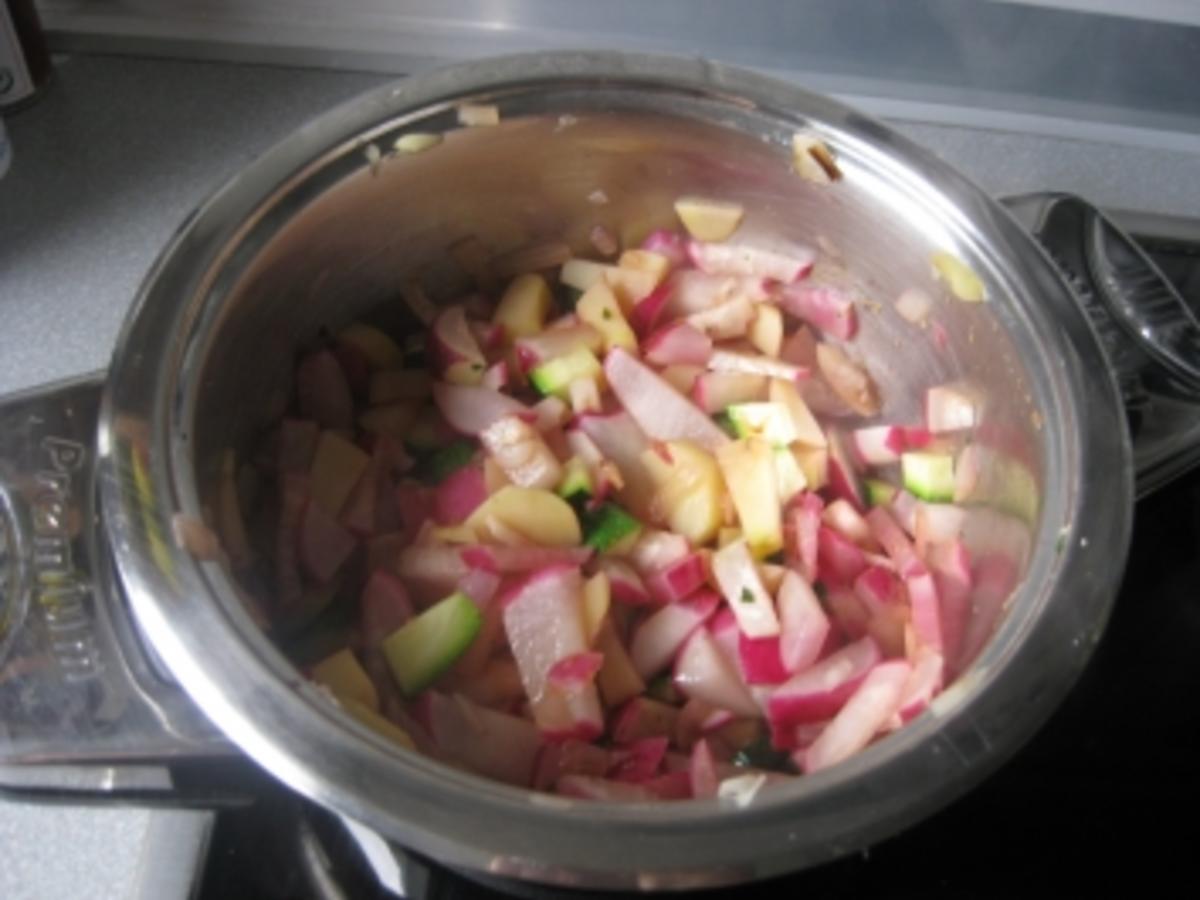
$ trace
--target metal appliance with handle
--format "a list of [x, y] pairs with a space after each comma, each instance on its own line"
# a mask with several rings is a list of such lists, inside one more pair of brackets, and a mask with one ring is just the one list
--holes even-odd
[[[1134, 466], [1146, 491], [1197, 461], [1196, 322], [1154, 267], [1110, 221], [1075, 197], [1022, 197], [1009, 205], [1029, 230], [949, 168], [871, 120], [787, 85], [709, 63], [611, 54], [568, 54], [498, 60], [458, 67], [377, 90], [320, 118], [247, 168], [187, 221], [147, 276], [107, 374], [6, 399], [0, 411], [0, 784], [11, 792], [186, 802], [234, 799], [240, 751], [296, 789], [384, 838], [468, 871], [559, 885], [653, 889], [733, 883], [810, 865], [878, 840], [940, 807], [983, 777], [1032, 734], [1067, 691], [1103, 629], [1128, 541]], [[222, 448], [243, 449], [287, 394], [288, 359], [315, 332], [378, 309], [392, 328], [413, 327], [393, 297], [416, 270], [438, 285], [446, 247], [468, 230], [499, 248], [551, 236], [598, 215], [588, 195], [603, 187], [612, 224], [659, 213], [677, 193], [711, 192], [743, 200], [752, 226], [838, 247], [863, 284], [883, 298], [927, 277], [929, 251], [952, 249], [985, 278], [989, 303], [943, 307], [950, 348], [944, 356], [895, 350], [905, 325], [886, 310], [867, 319], [861, 341], [893, 414], [912, 413], [912, 386], [964, 375], [1001, 393], [990, 420], [1029, 452], [1037, 478], [1038, 508], [1024, 581], [985, 652], [924, 716], [846, 764], [762, 796], [744, 810], [712, 801], [647, 808], [580, 804], [488, 783], [395, 750], [339, 712], [282, 658], [245, 612], [230, 571], [189, 555], [172, 533], [176, 516], [203, 517]], [[407, 131], [452, 131], [459, 103], [496, 103], [502, 125], [456, 133], [433, 151], [407, 159], [376, 152]], [[845, 178], [820, 190], [798, 181], [787, 165], [789, 139], [796, 130], [815, 132], [835, 150]], [[1130, 446], [1122, 398], [1135, 425]]]

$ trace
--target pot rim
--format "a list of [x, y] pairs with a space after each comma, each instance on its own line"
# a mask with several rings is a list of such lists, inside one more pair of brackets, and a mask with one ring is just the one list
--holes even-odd
[[[330, 111], [275, 146], [222, 187], [184, 223], [150, 270], [117, 343], [100, 419], [98, 483], [104, 524], [130, 605], [155, 649], [198, 705], [250, 757], [297, 791], [409, 847], [453, 866], [563, 885], [624, 888], [693, 887], [745, 881], [824, 861], [886, 836], [942, 807], [984, 777], [1028, 739], [1068, 692], [1102, 633], [1124, 564], [1132, 521], [1132, 457], [1116, 384], [1090, 326], [1052, 263], [1001, 206], [951, 168], [877, 122], [829, 100], [775, 80], [704, 60], [592, 52], [513, 56], [456, 66], [383, 86]], [[743, 810], [715, 800], [651, 806], [589, 803], [536, 794], [462, 774], [413, 753], [401, 753], [338, 711], [279, 654], [246, 615], [223, 568], [185, 553], [171, 538], [174, 514], [201, 516], [189, 434], [203, 338], [219, 315], [222, 269], [239, 250], [238, 242], [284, 193], [332, 160], [358, 156], [365, 141], [424, 111], [532, 91], [600, 85], [610, 89], [683, 94], [706, 103], [758, 110], [792, 129], [811, 122], [872, 152], [924, 186], [937, 185], [931, 199], [989, 264], [989, 270], [1008, 290], [996, 304], [1028, 369], [1044, 420], [1060, 427], [1044, 429], [1043, 512], [1027, 575], [1004, 622], [974, 665], [922, 716], [844, 764], [766, 794]]]

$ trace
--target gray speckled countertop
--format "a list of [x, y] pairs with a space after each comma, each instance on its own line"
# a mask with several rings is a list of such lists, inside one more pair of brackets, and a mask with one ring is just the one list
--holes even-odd
[[[131, 298], [159, 249], [193, 206], [239, 167], [309, 117], [392, 76], [174, 61], [82, 56], [59, 60], [55, 78], [38, 103], [7, 121], [15, 151], [14, 167], [0, 183], [0, 394], [104, 367]], [[0, 844], [7, 860], [0, 868], [0, 897], [10, 900], [51, 897], [169, 898], [186, 895], [188, 870], [168, 847], [189, 846], [199, 853], [207, 820], [204, 814], [34, 806], [0, 801]], [[1050, 187], [1079, 192], [1108, 207], [1193, 216], [1200, 207], [1200, 159], [1184, 153], [898, 121], [901, 130], [940, 153], [997, 195]]]

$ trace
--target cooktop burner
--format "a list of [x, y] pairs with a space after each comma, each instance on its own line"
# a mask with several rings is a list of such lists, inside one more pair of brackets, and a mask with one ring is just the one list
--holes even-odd
[[[947, 809], [897, 837], [847, 859], [757, 886], [766, 895], [793, 895], [807, 898], [1079, 896], [1088, 890], [1120, 891], [1119, 884], [1136, 878], [1142, 894], [1189, 881], [1195, 849], [1195, 809], [1200, 797], [1200, 470], [1194, 470], [1137, 505], [1133, 544], [1122, 587], [1104, 638], [1076, 688], [1034, 740], [979, 787]], [[356, 845], [332, 818], [265, 779], [258, 801], [248, 807], [219, 815], [200, 895], [201, 900], [393, 897], [379, 887]], [[1121, 218], [1200, 314], [1200, 238], [1139, 217]], [[408, 894], [416, 900], [502, 897], [502, 893], [431, 865], [420, 867]], [[744, 887], [705, 893], [712, 898], [743, 897], [752, 889]], [[538, 896], [553, 897], [579, 894], [536, 890]]]

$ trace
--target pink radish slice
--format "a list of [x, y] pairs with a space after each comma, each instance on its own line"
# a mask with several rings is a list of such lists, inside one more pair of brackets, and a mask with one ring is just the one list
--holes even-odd
[[822, 515], [822, 522], [839, 533], [844, 537], [866, 550], [877, 549], [876, 542], [867, 522], [855, 507], [844, 499], [838, 498], [827, 506]]
[[558, 781], [555, 790], [559, 795], [580, 799], [610, 802], [651, 802], [657, 799], [655, 794], [642, 785], [587, 776], [570, 774], [562, 776]]
[[830, 487], [833, 494], [848, 501], [860, 512], [866, 511], [866, 504], [862, 486], [850, 454], [846, 446], [846, 439], [841, 432], [833, 428], [826, 428], [826, 435], [828, 450], [828, 467]]
[[776, 685], [786, 681], [791, 673], [784, 667], [781, 656], [780, 636], [761, 638], [749, 638], [743, 633], [738, 633], [738, 651], [741, 671], [747, 683], [751, 685]]
[[630, 559], [638, 570], [643, 573], [651, 573], [663, 570], [688, 556], [691, 552], [688, 542], [685, 538], [673, 532], [651, 529], [644, 529], [630, 554]]
[[465, 310], [460, 304], [444, 308], [434, 321], [431, 332], [432, 348], [442, 370], [456, 364], [463, 363], [473, 367], [477, 366], [480, 373], [484, 371], [486, 361], [466, 316]]
[[697, 553], [689, 553], [688, 555], [645, 577], [645, 583], [653, 598], [662, 603], [668, 603], [685, 598], [706, 584], [707, 573], [704, 557]]
[[407, 623], [414, 616], [414, 609], [403, 583], [396, 575], [378, 568], [369, 577], [363, 591], [361, 600], [363, 643], [369, 648], [379, 647], [385, 638]]
[[710, 275], [696, 270], [684, 270], [675, 273], [670, 282], [673, 288], [671, 299], [666, 308], [666, 315], [671, 318], [685, 317], [735, 303], [752, 304], [768, 300], [769, 294], [764, 279], [756, 277]]
[[646, 338], [642, 346], [642, 351], [646, 360], [658, 366], [677, 365], [706, 365], [713, 351], [713, 344], [710, 337], [686, 322], [676, 322], [656, 331]]
[[630, 415], [624, 412], [605, 415], [583, 415], [577, 419], [580, 430], [590, 438], [606, 459], [615, 465], [624, 481], [624, 487], [619, 493], [628, 508], [640, 518], [645, 519], [650, 517], [650, 501], [657, 489], [655, 480], [642, 462], [641, 453], [650, 446], [646, 435]]
[[664, 736], [641, 738], [629, 745], [613, 747], [610, 754], [610, 767], [606, 777], [619, 781], [639, 783], [656, 776], [660, 771], [669, 743], [668, 738]]
[[865, 606], [851, 587], [834, 587], [828, 590], [825, 600], [825, 604], [833, 621], [843, 636], [852, 641], [860, 639], [867, 634], [869, 621], [871, 617]]
[[779, 650], [780, 660], [786, 672], [794, 674], [813, 664], [818, 658], [830, 631], [830, 622], [810, 584], [801, 575], [789, 570], [784, 576], [776, 596], [776, 604], [781, 627]]
[[430, 735], [440, 750], [477, 773], [517, 786], [526, 786], [530, 784], [541, 743], [537, 730], [529, 721], [475, 704], [460, 695], [448, 697], [435, 691], [429, 691], [428, 711]]
[[444, 595], [453, 591], [458, 583], [469, 571], [469, 565], [463, 560], [459, 548], [448, 546], [410, 546], [401, 551], [396, 564], [397, 574], [408, 582], [417, 582], [431, 590], [436, 595], [439, 591]]
[[963, 672], [974, 660], [992, 634], [1000, 618], [1007, 600], [1018, 582], [1018, 569], [1014, 561], [1006, 555], [997, 553], [977, 558], [972, 567], [973, 584], [970, 597], [971, 613], [963, 636], [961, 653], [952, 668], [957, 673]]
[[891, 661], [875, 666], [823, 732], [803, 754], [802, 768], [805, 773], [812, 773], [839, 763], [865, 747], [897, 711], [904, 687], [911, 673], [911, 667], [906, 661]]
[[354, 425], [354, 409], [352, 393], [344, 372], [333, 353], [327, 350], [317, 350], [305, 356], [296, 367], [296, 388], [298, 403], [302, 414], [325, 429], [350, 430]]
[[691, 440], [707, 450], [714, 451], [730, 442], [729, 438], [708, 416], [681, 395], [657, 374], [623, 349], [614, 347], [605, 358], [604, 369], [611, 388], [618, 399], [648, 437], [663, 440]]
[[739, 244], [707, 243], [693, 240], [687, 243], [687, 252], [693, 264], [706, 274], [752, 276], [790, 284], [805, 276], [812, 268], [816, 255], [812, 249], [798, 246], [790, 255]]
[[826, 526], [821, 525], [818, 534], [818, 571], [820, 580], [828, 584], [838, 585], [852, 583], [865, 568], [867, 564], [861, 549], [842, 535]]
[[680, 648], [693, 632], [707, 621], [720, 605], [720, 597], [712, 591], [700, 591], [685, 599], [665, 606], [646, 618], [635, 630], [630, 645], [630, 655], [636, 671], [644, 678], [648, 678], [667, 667]]
[[594, 777], [603, 777], [607, 772], [610, 765], [608, 750], [580, 741], [568, 740], [558, 743], [545, 743], [538, 754], [532, 786], [537, 790], [552, 790], [560, 778], [567, 775], [584, 775]]
[[496, 422], [508, 416], [528, 417], [533, 414], [530, 409], [510, 396], [479, 386], [455, 385], [439, 382], [433, 385], [432, 390], [434, 401], [442, 415], [454, 430], [467, 435], [477, 436]]
[[663, 315], [671, 299], [673, 290], [672, 282], [668, 280], [654, 289], [651, 293], [637, 302], [631, 311], [629, 318], [629, 323], [639, 338], [643, 338], [652, 333]]
[[857, 332], [858, 322], [856, 308], [852, 298], [842, 290], [832, 286], [804, 283], [786, 286], [779, 294], [779, 303], [785, 311], [839, 340], [851, 340]]
[[356, 545], [355, 537], [316, 503], [310, 501], [305, 507], [301, 521], [299, 537], [299, 562], [305, 573], [320, 583], [328, 583], [350, 556]]
[[[927, 553], [929, 567], [933, 573], [941, 605], [940, 613], [943, 654], [948, 663], [959, 659], [965, 633], [971, 612], [970, 599], [972, 576], [969, 555], [963, 542], [956, 540], [951, 542], [930, 544]], [[956, 674], [952, 668], [948, 674]]]
[[501, 579], [496, 573], [480, 568], [471, 568], [469, 572], [458, 582], [457, 589], [471, 598], [481, 608], [488, 606], [500, 587]]
[[482, 467], [474, 465], [467, 465], [451, 473], [434, 489], [433, 502], [433, 514], [435, 521], [444, 526], [457, 524], [466, 520], [475, 509], [487, 499], [487, 492]]
[[588, 651], [562, 658], [552, 665], [547, 676], [548, 682], [564, 687], [568, 687], [591, 681], [603, 666], [604, 659], [603, 654], [593, 651]]
[[686, 771], [670, 771], [651, 779], [641, 782], [639, 786], [647, 791], [657, 800], [683, 800], [691, 798], [690, 778]]
[[787, 725], [816, 721], [833, 717], [881, 658], [879, 647], [872, 638], [864, 637], [794, 676], [773, 692], [768, 703], [768, 715], [772, 721]]
[[772, 357], [724, 350], [714, 350], [707, 362], [708, 369], [715, 371], [732, 372], [774, 378], [800, 384], [810, 376], [810, 369], [783, 361]]
[[678, 233], [664, 229], [657, 229], [649, 234], [641, 243], [640, 248], [666, 257], [674, 267], [684, 265], [689, 259], [686, 239]]
[[661, 736], [670, 738], [675, 736], [681, 713], [676, 707], [645, 697], [635, 697], [622, 706], [612, 721], [611, 736], [613, 741], [618, 744], [629, 744], [642, 738]]
[[466, 547], [462, 550], [462, 558], [469, 566], [491, 572], [505, 574], [528, 572], [559, 566], [581, 566], [589, 560], [592, 554], [591, 548], [558, 548], [535, 546], [504, 546], [478, 545]]
[[319, 435], [320, 428], [315, 421], [286, 418], [280, 424], [278, 443], [277, 466], [280, 474], [306, 474], [310, 471]]
[[751, 402], [763, 399], [766, 395], [768, 382], [764, 376], [733, 372], [707, 372], [699, 375], [694, 381], [691, 394], [692, 400], [705, 412], [711, 414], [721, 412], [729, 406], [738, 403]]
[[896, 716], [890, 724], [895, 727], [911, 720], [925, 710], [944, 684], [944, 661], [940, 654], [922, 651], [912, 661], [912, 671], [902, 691]]
[[715, 552], [712, 557], [712, 574], [735, 617], [741, 631], [751, 638], [775, 637], [781, 632], [773, 600], [763, 584], [759, 571], [744, 539], [738, 539]]
[[509, 372], [507, 360], [500, 360], [487, 368], [481, 380], [481, 386], [491, 390], [500, 391], [509, 385]]
[[688, 774], [691, 795], [697, 799], [707, 799], [715, 797], [717, 792], [718, 780], [715, 761], [706, 739], [701, 739], [693, 746], [689, 764]]
[[820, 735], [829, 724], [828, 719], [815, 722], [792, 725], [777, 724], [769, 721], [771, 746], [775, 749], [781, 751], [803, 750], [812, 744]]
[[707, 630], [698, 628], [687, 641], [676, 659], [674, 678], [675, 685], [688, 696], [700, 699], [712, 705], [741, 715], [756, 716], [760, 714], [758, 706], [741, 681], [732, 663], [725, 656]]
[[653, 605], [653, 600], [643, 581], [633, 569], [619, 560], [612, 558], [600, 559], [599, 569], [609, 577], [611, 597], [618, 602], [634, 606]]
[[877, 506], [869, 510], [865, 518], [876, 541], [883, 547], [884, 551], [893, 562], [902, 576], [920, 563], [912, 544], [905, 533], [885, 507]]
[[854, 590], [870, 615], [875, 616], [903, 603], [904, 599], [903, 587], [899, 579], [890, 571], [879, 566], [869, 566], [860, 573], [854, 581]]
[[934, 576], [928, 571], [923, 569], [906, 575], [905, 582], [909, 598], [912, 628], [918, 647], [929, 650], [941, 656], [944, 652], [941, 617], [941, 604]]
[[798, 565], [801, 574], [810, 585], [817, 578], [819, 534], [824, 503], [816, 493], [804, 492], [798, 501], [794, 500], [787, 513], [788, 518], [785, 527], [788, 548]]
[[899, 462], [901, 453], [908, 449], [904, 430], [898, 426], [883, 425], [857, 429], [851, 433], [851, 443], [857, 460], [864, 465], [873, 466], [889, 465]]

